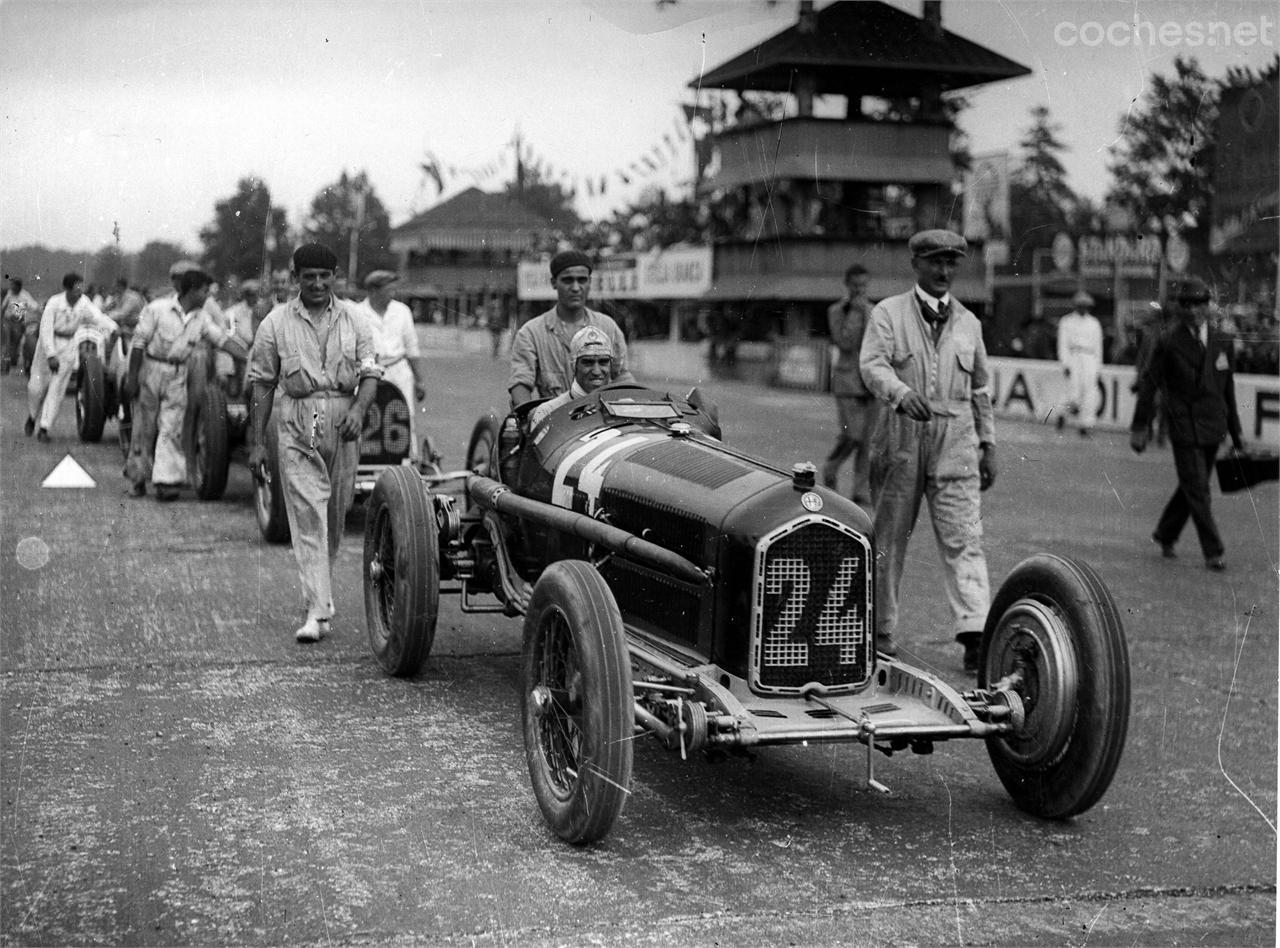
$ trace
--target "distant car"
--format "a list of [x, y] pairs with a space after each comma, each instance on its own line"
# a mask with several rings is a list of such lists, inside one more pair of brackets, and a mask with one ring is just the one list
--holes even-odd
[[126, 458], [131, 434], [131, 412], [129, 404], [120, 398], [127, 361], [120, 338], [93, 326], [81, 326], [75, 333], [76, 364], [68, 390], [74, 392], [77, 433], [81, 442], [96, 443], [102, 439], [107, 419], [116, 418], [118, 422], [118, 440]]
[[875, 543], [869, 515], [833, 491], [815, 485], [811, 463], [784, 470], [722, 442], [714, 412], [695, 391], [682, 398], [635, 386], [613, 385], [556, 409], [530, 429], [530, 402], [502, 421], [489, 415], [478, 422], [467, 451], [467, 470], [425, 479], [406, 467], [390, 468], [379, 477], [368, 506], [363, 569], [367, 627], [374, 655], [388, 674], [413, 675], [430, 654], [441, 591], [459, 594], [463, 612], [499, 611], [524, 618], [520, 685], [524, 739], [533, 790], [546, 821], [561, 838], [578, 845], [605, 837], [619, 816], [631, 786], [634, 736], [648, 733], [678, 753], [737, 751], [770, 745], [860, 742], [866, 746], [866, 782], [883, 790], [872, 771], [876, 752], [931, 752], [936, 742], [960, 738], [984, 739], [996, 772], [1018, 807], [1044, 818], [1063, 818], [1085, 811], [1103, 797], [1125, 746], [1130, 697], [1128, 653], [1119, 612], [1099, 574], [1081, 561], [1044, 553], [1021, 562], [999, 588], [985, 626], [978, 685], [955, 685], [873, 649]]

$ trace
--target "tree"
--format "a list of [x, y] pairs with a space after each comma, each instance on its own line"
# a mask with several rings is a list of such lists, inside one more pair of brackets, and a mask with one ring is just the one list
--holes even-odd
[[288, 250], [286, 214], [283, 208], [272, 206], [269, 189], [260, 179], [251, 176], [239, 180], [235, 195], [216, 203], [214, 221], [199, 233], [204, 247], [201, 262], [214, 275], [223, 278], [233, 275], [243, 280], [257, 277], [267, 270], [287, 264]]
[[1066, 181], [1066, 172], [1059, 156], [1068, 149], [1059, 137], [1061, 125], [1051, 120], [1047, 106], [1037, 105], [1030, 110], [1031, 124], [1019, 142], [1020, 152], [1019, 159], [1011, 174], [1010, 191], [1011, 263], [1023, 270], [1028, 266], [1035, 249], [1050, 246], [1056, 233], [1065, 229], [1079, 214], [1079, 200]]
[[356, 273], [346, 273], [348, 279], [353, 281], [375, 269], [395, 269], [398, 261], [390, 249], [390, 223], [388, 213], [369, 182], [365, 170], [350, 177], [344, 169], [336, 182], [323, 188], [313, 199], [304, 230], [308, 240], [314, 240], [331, 248], [338, 257], [340, 269], [344, 272], [348, 271], [352, 236], [358, 227]]
[[114, 284], [115, 280], [122, 276], [127, 276], [128, 262], [125, 256], [116, 244], [111, 243], [103, 246], [94, 256], [90, 264], [87, 280], [102, 292], [110, 289]]
[[149, 288], [154, 292], [162, 292], [170, 286], [169, 270], [173, 263], [188, 256], [187, 252], [182, 246], [164, 241], [152, 241], [145, 244], [135, 257], [133, 270], [134, 280], [137, 285]]
[[530, 211], [546, 218], [565, 234], [569, 233], [579, 226], [580, 220], [573, 207], [575, 195], [555, 181], [545, 176], [541, 167], [527, 164], [519, 156], [515, 181], [506, 184], [505, 193]]
[[1176, 57], [1173, 76], [1154, 75], [1142, 102], [1120, 119], [1120, 140], [1110, 148], [1112, 183], [1107, 200], [1132, 214], [1140, 229], [1182, 233], [1197, 260], [1207, 260], [1214, 149], [1212, 130], [1217, 117], [1219, 88], [1202, 71], [1194, 58]]

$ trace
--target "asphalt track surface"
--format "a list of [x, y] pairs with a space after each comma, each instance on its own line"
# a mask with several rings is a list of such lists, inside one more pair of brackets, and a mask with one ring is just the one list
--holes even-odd
[[[101, 445], [79, 444], [69, 399], [48, 445], [24, 437], [25, 378], [0, 376], [0, 662], [0, 945], [781, 945], [785, 944], [1208, 945], [1272, 944], [1275, 938], [1277, 681], [1277, 484], [1213, 500], [1228, 545], [1226, 574], [1206, 572], [1189, 529], [1176, 560], [1162, 560], [1148, 536], [1175, 481], [1167, 450], [1134, 456], [1119, 433], [1082, 439], [1027, 423], [1000, 425], [1000, 477], [983, 505], [992, 582], [1041, 549], [1088, 559], [1106, 579], [1123, 615], [1132, 659], [1133, 709], [1125, 754], [1111, 789], [1094, 809], [1068, 822], [1040, 822], [1011, 805], [978, 742], [941, 743], [932, 756], [900, 754], [877, 764], [890, 796], [864, 789], [860, 747], [765, 749], [749, 759], [683, 761], [647, 739], [637, 744], [633, 791], [613, 834], [593, 848], [565, 847], [545, 828], [530, 789], [519, 730], [518, 620], [462, 614], [447, 596], [429, 665], [410, 681], [384, 677], [366, 646], [360, 578], [362, 512], [353, 512], [337, 567], [334, 635], [317, 646], [297, 646], [291, 636], [302, 615], [290, 550], [259, 542], [246, 471], [238, 464], [223, 501], [127, 499], [111, 423]], [[731, 443], [783, 463], [824, 456], [834, 411], [824, 397], [709, 379]], [[458, 465], [477, 414], [503, 404], [504, 367], [478, 352], [433, 351], [429, 418], [449, 465]], [[934, 541], [923, 522], [910, 551], [903, 620], [910, 660], [960, 682], [959, 652], [949, 639]], [[42, 490], [40, 483], [68, 451], [98, 483], [93, 489]]]

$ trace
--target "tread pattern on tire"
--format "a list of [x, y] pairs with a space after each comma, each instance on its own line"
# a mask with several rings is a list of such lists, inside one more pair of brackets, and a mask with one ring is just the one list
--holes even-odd
[[[623, 637], [621, 617], [611, 591], [594, 567], [584, 561], [564, 560], [550, 565], [537, 582], [526, 618], [522, 654], [522, 722], [531, 781], [544, 817], [559, 837], [575, 845], [589, 844], [607, 835], [621, 813], [630, 791], [633, 756], [634, 708], [630, 661]], [[547, 611], [563, 606], [582, 612], [576, 628], [567, 614], [582, 674], [584, 692], [595, 700], [592, 707], [583, 711], [585, 716], [595, 713], [598, 730], [589, 737], [599, 745], [592, 749], [590, 766], [583, 766], [568, 798], [564, 800], [547, 781], [538, 723], [528, 701], [538, 668], [538, 652], [544, 647], [539, 628]]]
[[[1040, 767], [1024, 767], [1005, 758], [999, 738], [988, 740], [988, 750], [999, 777], [1018, 807], [1041, 817], [1063, 819], [1084, 812], [1100, 799], [1113, 779], [1125, 745], [1131, 698], [1129, 657], [1119, 610], [1101, 577], [1083, 560], [1041, 553], [1020, 563], [1001, 587], [993, 601], [988, 620], [988, 636], [1010, 605], [1022, 598], [1049, 599], [1068, 617], [1079, 671], [1078, 697], [1070, 742], [1057, 759]], [[987, 640], [985, 636], [982, 659], [985, 670]], [[1080, 629], [1080, 622], [1092, 623], [1093, 628]]]
[[[416, 473], [403, 466], [389, 468], [379, 476], [370, 498], [366, 521], [363, 566], [366, 619], [371, 648], [383, 669], [394, 677], [410, 677], [419, 671], [429, 655], [438, 619], [439, 595], [439, 554], [434, 507], [429, 492]], [[369, 564], [378, 551], [381, 528], [391, 528], [395, 546], [393, 628], [385, 625], [379, 588], [369, 578]]]

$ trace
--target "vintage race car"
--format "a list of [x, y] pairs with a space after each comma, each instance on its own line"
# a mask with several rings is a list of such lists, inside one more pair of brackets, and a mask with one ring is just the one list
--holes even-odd
[[875, 539], [867, 512], [815, 483], [812, 463], [784, 470], [722, 442], [714, 413], [694, 390], [684, 399], [641, 387], [613, 385], [561, 407], [530, 428], [530, 402], [505, 419], [482, 418], [471, 435], [466, 470], [424, 479], [406, 467], [384, 471], [373, 490], [366, 522], [363, 569], [367, 627], [373, 652], [386, 672], [402, 676], [417, 673], [432, 646], [441, 592], [457, 592], [465, 612], [498, 611], [524, 618], [520, 684], [525, 748], [534, 792], [545, 819], [561, 838], [579, 845], [609, 833], [630, 790], [635, 735], [648, 733], [682, 756], [790, 744], [855, 741], [865, 745], [866, 782], [883, 791], [873, 772], [876, 752], [931, 752], [937, 741], [982, 738], [999, 777], [1018, 807], [1044, 818], [1065, 818], [1089, 809], [1108, 788], [1125, 744], [1130, 696], [1128, 653], [1119, 612], [1098, 573], [1082, 562], [1045, 553], [1022, 561], [998, 589], [985, 627], [977, 685], [955, 686], [874, 649]]

